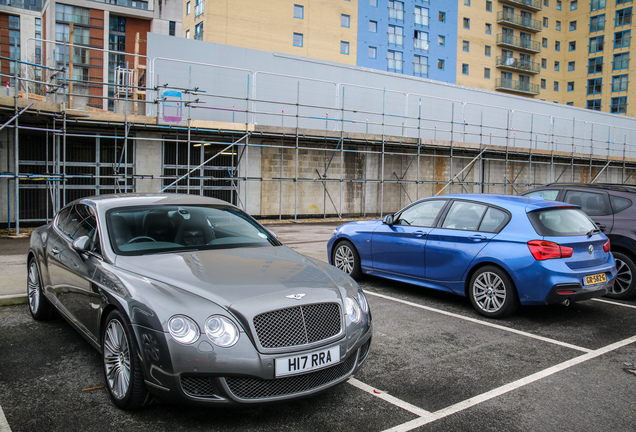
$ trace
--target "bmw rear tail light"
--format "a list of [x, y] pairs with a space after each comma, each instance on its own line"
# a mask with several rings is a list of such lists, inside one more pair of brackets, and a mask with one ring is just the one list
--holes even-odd
[[531, 253], [535, 259], [540, 261], [542, 260], [566, 258], [572, 257], [573, 252], [573, 248], [561, 246], [555, 242], [540, 240], [532, 240], [527, 243]]
[[608, 239], [606, 243], [603, 246], [603, 251], [607, 253], [608, 252], [610, 252], [610, 240]]

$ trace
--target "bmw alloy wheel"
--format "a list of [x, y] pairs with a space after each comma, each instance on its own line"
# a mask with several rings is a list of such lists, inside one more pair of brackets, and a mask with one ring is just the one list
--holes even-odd
[[494, 266], [486, 266], [477, 271], [472, 277], [470, 282], [469, 295], [472, 304], [479, 313], [485, 316], [493, 318], [499, 318], [510, 314], [516, 310], [519, 304], [518, 298], [512, 281], [506, 272], [499, 268]]
[[342, 240], [336, 247], [333, 253], [333, 262], [334, 266], [353, 277], [354, 278], [358, 278], [362, 275], [359, 254], [351, 242], [347, 240]]

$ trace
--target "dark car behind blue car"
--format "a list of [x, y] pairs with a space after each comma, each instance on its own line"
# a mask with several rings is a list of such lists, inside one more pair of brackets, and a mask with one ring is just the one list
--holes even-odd
[[420, 200], [381, 220], [353, 222], [338, 227], [328, 244], [328, 256], [330, 263], [356, 278], [366, 274], [419, 285], [469, 297], [477, 312], [489, 317], [502, 317], [513, 313], [519, 305], [567, 304], [604, 295], [615, 281], [616, 269], [607, 238], [578, 206], [555, 201], [506, 195], [482, 194], [458, 194], [427, 198]]

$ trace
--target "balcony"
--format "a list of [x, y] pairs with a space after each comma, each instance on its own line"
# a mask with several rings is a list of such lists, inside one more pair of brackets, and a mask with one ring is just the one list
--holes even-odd
[[522, 94], [531, 95], [539, 95], [539, 85], [537, 84], [528, 83], [515, 80], [501, 78], [497, 78], [495, 82], [495, 89], [500, 90], [509, 91]]
[[529, 38], [522, 38], [501, 33], [497, 35], [497, 45], [500, 46], [517, 49], [523, 51], [535, 53], [541, 52], [541, 47], [539, 42], [530, 40]]
[[511, 57], [502, 56], [498, 56], [496, 60], [496, 67], [503, 69], [511, 70], [525, 73], [536, 74], [540, 72], [540, 64], [536, 62], [526, 61], [519, 59]]
[[510, 13], [506, 11], [500, 11], [497, 15], [497, 23], [533, 32], [538, 32], [542, 30], [542, 23], [538, 20], [524, 17], [518, 14]]
[[516, 6], [522, 7], [530, 10], [537, 11], [542, 10], [542, 0], [498, 0], [502, 3], [509, 4]]

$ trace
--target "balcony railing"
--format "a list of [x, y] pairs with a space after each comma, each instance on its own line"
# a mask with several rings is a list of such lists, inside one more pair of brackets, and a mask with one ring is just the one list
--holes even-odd
[[428, 40], [418, 39], [414, 39], [414, 48], [424, 50], [429, 50], [429, 42]]
[[403, 9], [389, 8], [389, 18], [391, 19], [395, 19], [401, 21], [405, 20], [404, 19], [404, 11]]
[[416, 25], [429, 26], [429, 16], [415, 13], [417, 14], [414, 14], [414, 21]]
[[506, 11], [500, 11], [497, 15], [497, 22], [502, 24], [506, 24], [510, 26], [525, 29], [530, 31], [537, 32], [542, 30], [542, 23], [538, 20], [530, 18], [525, 17], [518, 14], [510, 13]]
[[626, 59], [622, 60], [617, 60], [613, 61], [613, 70], [617, 70], [628, 69], [629, 65], [629, 59]]
[[520, 6], [531, 10], [538, 11], [542, 10], [542, 0], [499, 0], [500, 2], [517, 6]]
[[537, 95], [539, 94], [539, 85], [531, 83], [523, 82], [516, 80], [507, 79], [501, 78], [497, 78], [495, 84], [495, 88], [498, 90], [505, 90], [519, 93]]
[[535, 53], [539, 53], [541, 49], [540, 43], [527, 38], [523, 38], [502, 33], [497, 35], [497, 45], [501, 46], [505, 46], [521, 50]]
[[199, 17], [200, 16], [204, 13], [204, 1], [202, 0], [195, 6], [195, 18]]
[[413, 63], [414, 73], [417, 76], [428, 77], [429, 67], [429, 65], [427, 64]]
[[540, 72], [540, 63], [504, 56], [497, 56], [496, 66], [503, 69], [509, 69], [517, 71], [535, 74]]
[[397, 34], [393, 33], [389, 33], [388, 36], [388, 42], [389, 44], [402, 46], [403, 44], [404, 36], [402, 35]]

